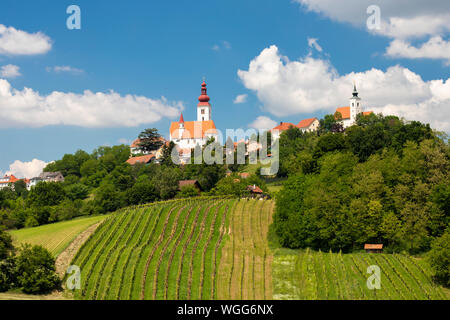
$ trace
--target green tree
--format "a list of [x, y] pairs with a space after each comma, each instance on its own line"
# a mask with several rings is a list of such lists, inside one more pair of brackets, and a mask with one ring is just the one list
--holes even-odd
[[66, 195], [64, 189], [60, 183], [48, 182], [40, 182], [30, 191], [27, 200], [32, 206], [50, 206], [57, 205], [64, 199]]
[[16, 261], [16, 271], [17, 283], [23, 292], [31, 294], [47, 293], [55, 289], [60, 285], [60, 281], [55, 271], [55, 259], [48, 250], [41, 246], [37, 246], [23, 245], [19, 251]]
[[125, 196], [127, 203], [131, 205], [135, 205], [154, 202], [160, 197], [154, 185], [146, 175], [142, 175], [144, 176], [140, 176], [134, 186], [126, 191]]
[[151, 129], [146, 129], [142, 132], [139, 135], [140, 142], [138, 148], [143, 152], [151, 152], [157, 150], [164, 144], [163, 139], [161, 139], [161, 136], [156, 128], [149, 128]]
[[435, 281], [447, 287], [450, 287], [450, 234], [448, 231], [441, 236], [442, 237], [437, 238], [432, 242], [431, 249], [427, 257], [433, 271], [433, 276]]
[[177, 197], [182, 198], [186, 198], [199, 196], [200, 194], [199, 190], [194, 186], [192, 185], [185, 185], [187, 186], [183, 186], [177, 196]]

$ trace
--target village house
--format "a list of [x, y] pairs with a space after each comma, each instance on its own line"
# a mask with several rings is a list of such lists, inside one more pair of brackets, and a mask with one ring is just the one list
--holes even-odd
[[132, 166], [138, 164], [136, 163], [141, 163], [146, 164], [150, 163], [155, 159], [155, 155], [151, 154], [147, 154], [147, 155], [135, 157], [133, 157], [127, 160], [126, 162]]
[[13, 174], [9, 175], [6, 175], [2, 178], [0, 178], [0, 190], [8, 187], [12, 187], [14, 183], [20, 180], [21, 179], [16, 178]]
[[154, 155], [156, 159], [160, 159], [162, 156], [163, 148], [169, 144], [168, 140], [167, 142], [162, 136], [159, 141], [163, 142], [162, 146], [157, 150], [156, 150], [149, 152], [144, 151], [140, 150], [139, 145], [141, 143], [141, 139], [138, 138], [134, 140], [130, 146], [130, 151], [131, 157], [138, 155], [147, 155], [152, 154]]
[[42, 181], [47, 182], [64, 182], [64, 177], [61, 172], [57, 171], [59, 172], [45, 172], [41, 173], [39, 177]]
[[320, 123], [318, 119], [316, 118], [308, 118], [310, 119], [305, 119], [300, 121], [297, 126], [298, 128], [304, 132], [312, 132], [318, 130]]
[[264, 193], [262, 189], [255, 185], [250, 185], [248, 186], [247, 187], [248, 192], [249, 191], [252, 198], [256, 198], [261, 199], [264, 197]]

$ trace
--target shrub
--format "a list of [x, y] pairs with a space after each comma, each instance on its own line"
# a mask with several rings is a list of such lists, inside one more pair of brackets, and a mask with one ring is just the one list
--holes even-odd
[[17, 284], [25, 293], [34, 294], [47, 293], [57, 288], [60, 283], [60, 281], [55, 271], [55, 259], [48, 250], [41, 246], [37, 246], [23, 245], [16, 259], [16, 265], [15, 272], [17, 280]]
[[441, 284], [447, 287], [450, 287], [450, 233], [448, 231], [440, 237], [435, 239], [432, 244], [431, 249], [427, 257], [433, 271], [433, 277], [436, 282]]

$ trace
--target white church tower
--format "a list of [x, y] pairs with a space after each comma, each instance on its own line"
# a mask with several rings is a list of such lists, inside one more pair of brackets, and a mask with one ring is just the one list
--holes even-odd
[[350, 99], [350, 122], [353, 123], [357, 120], [356, 119], [357, 115], [363, 112], [362, 109], [362, 104], [361, 99], [358, 95], [358, 92], [356, 88], [356, 84], [354, 84], [353, 96]]
[[201, 94], [199, 98], [199, 102], [197, 110], [197, 121], [208, 121], [212, 120], [211, 107], [210, 102], [209, 104], [210, 98], [207, 94], [207, 90], [205, 81], [203, 81], [202, 85]]

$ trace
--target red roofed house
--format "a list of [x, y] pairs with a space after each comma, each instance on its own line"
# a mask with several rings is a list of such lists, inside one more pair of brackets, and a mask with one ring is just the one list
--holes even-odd
[[169, 142], [167, 141], [162, 137], [160, 139], [163, 143], [161, 147], [157, 150], [150, 152], [144, 152], [139, 149], [139, 145], [141, 141], [139, 138], [133, 141], [131, 145], [130, 146], [130, 150], [131, 156], [136, 156], [134, 155], [142, 154], [146, 155], [151, 154], [155, 155], [156, 159], [159, 159], [162, 155], [162, 151], [164, 146], [168, 145]]
[[126, 162], [130, 164], [130, 165], [134, 165], [138, 163], [142, 163], [147, 164], [151, 162], [155, 156], [156, 155], [150, 154], [148, 155], [136, 157], [133, 157], [127, 160]]
[[264, 192], [258, 186], [254, 185], [249, 185], [248, 187], [247, 185], [247, 190], [249, 190], [252, 196], [252, 197], [261, 198], [264, 196]]
[[2, 178], [0, 178], [0, 189], [3, 189], [10, 186], [16, 182], [20, 180], [21, 179], [16, 178], [15, 176], [11, 174], [12, 175], [6, 175]]
[[[294, 124], [286, 122], [281, 122], [280, 125], [279, 125], [275, 127], [271, 130], [272, 136], [272, 138], [275, 140], [280, 138], [281, 133], [291, 128], [292, 127], [296, 127]], [[276, 132], [277, 131], [279, 132]]]
[[197, 121], [185, 121], [182, 113], [178, 122], [172, 122], [170, 128], [170, 141], [172, 141], [181, 149], [194, 149], [197, 144], [201, 146], [205, 145], [208, 140], [213, 136], [217, 141], [217, 130], [214, 122], [212, 119], [212, 113], [210, 101], [210, 98], [207, 94], [207, 90], [205, 80], [202, 84], [201, 94], [199, 98], [199, 102], [197, 108]]
[[368, 115], [372, 113], [371, 111], [367, 112], [363, 112], [362, 104], [361, 99], [358, 95], [358, 92], [355, 84], [354, 86], [353, 95], [350, 99], [350, 105], [345, 107], [341, 107], [336, 109], [335, 116], [337, 119], [337, 113], [340, 113], [342, 120], [343, 127], [346, 128], [353, 125], [355, 123], [357, 115], [362, 113], [364, 115]]
[[304, 132], [309, 132], [316, 131], [319, 127], [320, 123], [318, 119], [316, 118], [308, 118], [310, 119], [305, 119], [299, 122], [297, 126], [298, 128]]

